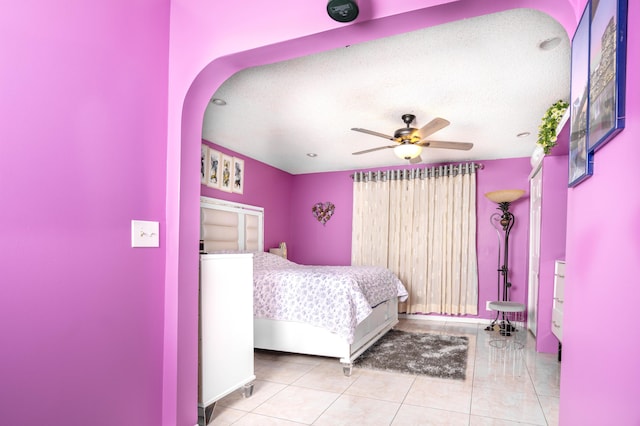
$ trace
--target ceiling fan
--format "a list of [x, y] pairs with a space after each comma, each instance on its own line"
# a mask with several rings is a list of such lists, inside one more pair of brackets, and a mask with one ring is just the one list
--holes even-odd
[[420, 156], [422, 147], [464, 150], [469, 150], [473, 147], [473, 143], [426, 140], [425, 138], [442, 129], [450, 124], [448, 120], [441, 118], [435, 118], [421, 128], [417, 129], [409, 126], [415, 119], [415, 115], [411, 114], [403, 114], [402, 119], [406, 126], [395, 131], [393, 136], [361, 128], [352, 128], [352, 130], [384, 138], [396, 142], [396, 145], [390, 145], [354, 152], [353, 155], [358, 155], [389, 148], [393, 148], [396, 155], [400, 158], [408, 160], [412, 163], [418, 163], [422, 161]]

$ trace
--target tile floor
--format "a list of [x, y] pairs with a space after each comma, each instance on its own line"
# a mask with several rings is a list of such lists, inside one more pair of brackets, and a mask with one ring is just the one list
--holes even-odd
[[335, 359], [260, 351], [256, 351], [255, 364], [256, 381], [253, 395], [246, 399], [241, 391], [237, 391], [217, 402], [212, 425], [461, 425], [470, 426], [530, 424], [535, 425], [558, 425], [560, 366], [555, 355], [535, 353], [533, 336], [527, 333], [525, 348], [519, 351], [501, 350], [488, 344], [499, 333], [484, 331], [485, 324], [473, 324], [454, 322], [401, 319], [396, 329], [469, 336], [469, 351], [466, 380], [460, 381], [373, 371], [354, 368], [351, 377], [344, 376], [339, 361]]

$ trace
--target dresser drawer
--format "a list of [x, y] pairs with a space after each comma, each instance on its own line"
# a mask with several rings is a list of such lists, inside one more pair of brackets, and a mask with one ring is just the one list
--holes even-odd
[[565, 263], [560, 261], [556, 261], [555, 265], [554, 288], [553, 304], [553, 308], [561, 310], [563, 309], [564, 297], [564, 290], [565, 278], [564, 273], [565, 267]]
[[557, 337], [560, 342], [562, 342], [562, 327], [563, 315], [562, 311], [557, 309], [552, 309], [552, 333]]
[[564, 298], [564, 281], [559, 281], [556, 279], [554, 286], [553, 309], [557, 309], [561, 311], [563, 310]]

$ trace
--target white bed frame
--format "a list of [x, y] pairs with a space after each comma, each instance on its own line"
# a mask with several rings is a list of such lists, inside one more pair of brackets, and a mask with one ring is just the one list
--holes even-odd
[[[398, 323], [398, 302], [396, 297], [374, 307], [373, 312], [358, 325], [355, 331], [354, 342], [350, 344], [342, 337], [323, 328], [300, 322], [284, 321], [259, 318], [254, 318], [254, 347], [260, 349], [339, 358], [345, 375], [351, 375], [353, 361]], [[238, 218], [222, 217], [219, 223], [201, 224], [201, 236], [206, 247], [230, 250], [252, 250], [254, 247], [248, 248], [245, 241], [258, 241], [258, 250], [264, 251], [263, 224], [263, 208], [204, 197], [201, 197], [201, 209], [222, 210], [224, 216], [237, 213]], [[250, 222], [260, 224], [250, 230], [243, 224]], [[201, 217], [211, 219], [214, 215], [202, 213]], [[230, 245], [229, 240], [238, 242], [237, 246]], [[216, 236], [222, 235], [221, 242]], [[250, 235], [255, 231], [259, 235]]]
[[304, 354], [340, 358], [344, 373], [348, 377], [351, 373], [353, 361], [398, 323], [397, 297], [377, 305], [371, 314], [357, 326], [353, 343], [349, 344], [344, 338], [323, 328], [300, 322], [283, 321], [260, 318], [254, 318], [254, 348]]

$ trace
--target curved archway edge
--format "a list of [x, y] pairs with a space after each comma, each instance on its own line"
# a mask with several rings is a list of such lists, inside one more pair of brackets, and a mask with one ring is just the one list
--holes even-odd
[[199, 196], [200, 192], [199, 169], [190, 166], [198, 162], [204, 110], [211, 96], [222, 83], [236, 72], [246, 68], [290, 59], [344, 46], [455, 21], [517, 8], [533, 8], [548, 14], [558, 21], [571, 37], [575, 29], [580, 11], [584, 5], [584, 0], [577, 6], [573, 0], [515, 1], [485, 1], [462, 0], [353, 24], [213, 59], [194, 78], [184, 98], [180, 128], [180, 143], [168, 144], [167, 183], [165, 310], [165, 331], [163, 409], [163, 425], [192, 425], [197, 423], [198, 307], [198, 260], [197, 241], [199, 237]]

